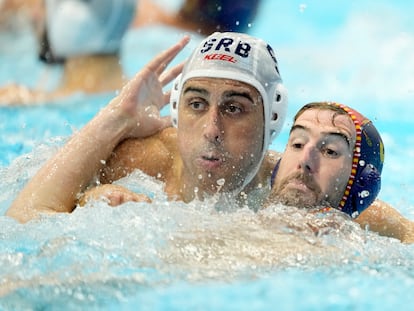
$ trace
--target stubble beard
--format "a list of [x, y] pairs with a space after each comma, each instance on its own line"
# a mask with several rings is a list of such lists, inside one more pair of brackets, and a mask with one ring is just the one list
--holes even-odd
[[[289, 176], [280, 182], [277, 188], [273, 189], [269, 197], [268, 202], [271, 203], [279, 203], [288, 206], [292, 206], [300, 208], [313, 208], [325, 204], [319, 199], [321, 191], [320, 188], [311, 176], [301, 173], [296, 173]], [[289, 187], [289, 181], [298, 181], [304, 184], [308, 188], [308, 192], [304, 192], [299, 189]]]

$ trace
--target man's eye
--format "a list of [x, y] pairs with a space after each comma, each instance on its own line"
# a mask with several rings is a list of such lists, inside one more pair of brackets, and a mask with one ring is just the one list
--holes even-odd
[[302, 143], [295, 142], [297, 143], [292, 143], [291, 145], [293, 149], [300, 149], [304, 146], [303, 145]]
[[324, 155], [328, 156], [329, 157], [336, 157], [338, 156], [338, 152], [335, 151], [335, 150], [328, 148], [324, 148], [322, 151]]
[[204, 102], [200, 101], [193, 101], [189, 103], [189, 107], [190, 105], [194, 111], [195, 110], [200, 111], [205, 109], [206, 105]]
[[303, 138], [299, 137], [292, 137], [294, 136], [290, 137], [288, 141], [288, 145], [291, 149], [298, 150], [302, 149], [304, 147], [305, 141]]
[[233, 115], [242, 113], [243, 112], [242, 108], [239, 107], [239, 106], [231, 104], [227, 105], [226, 105], [224, 109], [226, 113]]
[[292, 149], [298, 150], [303, 148], [304, 144], [304, 140], [296, 137], [290, 137], [288, 141], [287, 147], [288, 146]]

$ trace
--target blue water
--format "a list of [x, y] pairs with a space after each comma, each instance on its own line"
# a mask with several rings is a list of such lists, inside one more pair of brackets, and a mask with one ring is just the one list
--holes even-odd
[[[137, 173], [118, 183], [154, 195], [154, 205], [129, 203], [119, 208], [111, 208], [102, 203], [80, 209], [69, 215], [59, 214], [21, 225], [4, 216], [0, 216], [0, 310], [291, 310], [411, 310], [414, 300], [410, 293], [414, 287], [414, 247], [358, 229], [350, 222], [341, 222], [334, 216], [307, 221], [330, 221], [344, 224], [338, 229], [329, 230], [327, 234], [315, 237], [303, 227], [293, 229], [286, 224], [302, 222], [304, 216], [287, 213], [277, 207], [260, 219], [249, 211], [240, 211], [228, 214], [214, 214], [210, 202], [188, 204], [167, 202], [158, 182]], [[412, 157], [414, 153], [412, 123], [414, 91], [413, 24], [409, 15], [414, 5], [405, 3], [360, 1], [356, 4], [341, 0], [332, 5], [320, 0], [303, 3], [288, 1], [265, 1], [251, 32], [268, 40], [277, 52], [281, 71], [290, 95], [289, 120], [302, 104], [316, 100], [336, 100], [357, 108], [374, 121], [385, 139], [386, 157], [380, 198], [390, 203], [410, 219], [414, 220], [414, 186]], [[114, 94], [110, 93], [87, 97], [77, 94], [57, 103], [34, 107], [0, 108], [0, 215], [4, 214], [12, 200], [25, 183], [71, 134], [83, 126]], [[0, 84], [16, 81], [32, 86], [53, 87], [60, 76], [59, 68], [45, 68], [37, 62], [33, 53], [35, 41], [29, 31], [23, 31], [16, 36], [0, 34]], [[126, 39], [122, 59], [126, 74], [130, 77], [157, 52], [167, 47], [182, 34], [178, 31], [159, 27], [131, 32]], [[272, 149], [283, 150], [289, 123], [272, 145]], [[188, 55], [189, 48], [180, 57]]]

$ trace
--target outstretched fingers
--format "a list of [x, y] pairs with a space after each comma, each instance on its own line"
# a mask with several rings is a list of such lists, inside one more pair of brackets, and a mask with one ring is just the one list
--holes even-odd
[[[189, 42], [190, 38], [189, 36], [185, 36], [177, 43], [168, 49], [164, 51], [159, 54], [151, 61], [140, 71], [123, 87], [123, 91], [127, 94], [136, 94], [141, 86], [143, 80], [148, 79], [152, 76], [157, 78], [162, 74], [166, 67], [174, 58], [185, 46]], [[162, 79], [166, 81], [172, 78], [177, 69], [178, 65], [172, 69], [172, 73], [167, 74], [167, 77]]]
[[161, 109], [168, 105], [170, 102], [171, 91], [167, 91], [163, 93], [163, 97], [162, 101], [160, 101], [158, 106], [159, 108], [160, 109]]
[[[181, 73], [184, 65], [186, 63], [182, 63], [178, 65], [177, 65], [171, 69], [166, 72], [165, 72], [160, 76], [159, 81], [163, 87], [169, 83]], [[160, 107], [161, 108], [168, 104], [170, 100], [171, 93], [171, 89], [163, 93], [163, 101], [159, 103], [161, 104]]]
[[163, 98], [163, 103], [164, 103], [161, 108], [169, 103], [171, 94], [171, 91], [166, 91], [165, 93], [164, 91]]
[[175, 66], [167, 71], [162, 73], [160, 76], [159, 80], [161, 84], [161, 85], [165, 86], [166, 85], [179, 75], [181, 73], [185, 63], [184, 62]]
[[186, 46], [190, 39], [191, 38], [187, 35], [186, 35], [177, 43], [168, 49], [156, 56], [147, 66], [149, 70], [154, 72], [159, 76], [182, 49]]

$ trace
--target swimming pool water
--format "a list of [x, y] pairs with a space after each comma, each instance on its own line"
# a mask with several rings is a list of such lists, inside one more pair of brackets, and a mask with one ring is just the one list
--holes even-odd
[[[0, 216], [0, 310], [270, 310], [411, 310], [414, 300], [410, 293], [414, 287], [414, 248], [392, 239], [383, 238], [355, 227], [349, 222], [320, 236], [312, 235], [301, 227], [295, 230], [285, 224], [301, 220], [302, 215], [287, 215], [276, 206], [274, 214], [265, 216], [282, 222], [272, 226], [246, 211], [223, 214], [214, 213], [208, 203], [197, 202], [187, 205], [165, 201], [161, 184], [137, 173], [119, 183], [134, 189], [138, 188], [154, 195], [154, 205], [129, 203], [119, 208], [111, 208], [102, 203], [80, 209], [69, 215], [56, 215], [21, 225], [4, 216]], [[391, 203], [410, 219], [414, 219], [413, 197], [413, 164], [410, 160], [414, 152], [412, 126], [413, 72], [411, 28], [403, 11], [410, 12], [411, 7], [399, 7], [388, 1], [376, 2], [375, 6], [364, 0], [355, 5], [343, 0], [329, 5], [319, 1], [303, 3], [265, 1], [252, 32], [271, 42], [278, 55], [281, 71], [290, 95], [289, 120], [300, 106], [309, 101], [331, 99], [356, 107], [373, 120], [383, 135], [386, 151], [381, 198]], [[0, 108], [0, 215], [4, 214], [15, 195], [48, 157], [112, 98], [113, 94], [86, 96], [78, 94], [57, 103], [33, 107], [18, 107]], [[51, 88], [59, 76], [59, 69], [44, 69], [32, 55], [34, 41], [30, 34], [25, 31], [20, 37], [2, 38], [0, 62], [0, 85], [13, 79], [33, 86], [41, 83]], [[149, 36], [148, 30], [130, 32], [126, 40], [123, 61], [127, 75], [132, 76], [154, 53], [174, 42], [182, 33], [155, 27]], [[287, 136], [288, 121], [282, 134], [272, 145], [272, 149], [282, 150]], [[312, 221], [335, 221], [336, 218], [311, 218]], [[398, 59], [405, 59], [404, 65], [397, 66]], [[294, 252], [295, 245], [301, 241], [301, 248]], [[281, 256], [290, 250], [294, 256]], [[387, 21], [380, 17], [387, 11]]]

